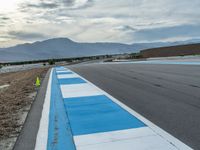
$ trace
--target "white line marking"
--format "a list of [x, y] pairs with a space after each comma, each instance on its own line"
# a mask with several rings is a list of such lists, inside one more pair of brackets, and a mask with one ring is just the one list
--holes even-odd
[[99, 89], [95, 88], [90, 84], [86, 83], [82, 83], [80, 84], [76, 84], [64, 85], [60, 85], [63, 98], [81, 97], [86, 96], [102, 95], [102, 93]]
[[121, 130], [105, 132], [89, 134], [85, 135], [74, 136], [75, 144], [75, 145], [80, 146], [91, 145], [108, 142], [113, 142], [121, 140], [124, 140], [132, 138], [139, 138], [149, 136], [156, 136], [155, 132], [154, 132], [148, 127], [140, 127], [142, 128], [137, 128]]
[[67, 73], [72, 71], [66, 70], [64, 70], [60, 71], [58, 70], [55, 72], [60, 73]]
[[[153, 123], [142, 116], [141, 115], [130, 108], [115, 98], [98, 87], [96, 86], [92, 83], [81, 76], [79, 77], [81, 78], [90, 84], [95, 89], [99, 89], [102, 93], [108, 97], [114, 102], [121, 106], [122, 108], [126, 110], [131, 114], [136, 117], [143, 122], [153, 131], [159, 136], [163, 139], [163, 141], [167, 142], [169, 144], [174, 146], [174, 148], [182, 150], [192, 150], [192, 148], [191, 148], [182, 142], [165, 131], [159, 127], [157, 126]], [[144, 145], [144, 143], [139, 143], [142, 145]], [[159, 144], [157, 141], [155, 144]], [[116, 149], [114, 148], [109, 148], [112, 149]], [[130, 145], [128, 146], [132, 146], [134, 145]], [[121, 149], [125, 150], [124, 148]], [[121, 146], [119, 145], [118, 145], [119, 147]], [[89, 150], [89, 149], [90, 148], [86, 149]], [[102, 149], [104, 149], [103, 147]], [[163, 149], [165, 149], [164, 147]]]
[[80, 77], [76, 74], [63, 74], [59, 75], [58, 73], [57, 78], [59, 79], [72, 78]]
[[[141, 137], [132, 137], [130, 135], [126, 138], [124, 139], [120, 139], [114, 140], [116, 139], [111, 139], [108, 141], [103, 142], [94, 144], [87, 145], [77, 146], [76, 147], [77, 150], [135, 150], [133, 149], [138, 150], [177, 150], [177, 148], [170, 144], [161, 137], [157, 135], [153, 134], [155, 135], [149, 135], [145, 136], [141, 135]], [[115, 136], [115, 138], [120, 138], [120, 136], [124, 136], [123, 133], [124, 135], [123, 131], [121, 131], [121, 135]], [[125, 133], [126, 136], [129, 133]], [[98, 139], [98, 137], [95, 138]], [[127, 130], [126, 132], [128, 132]], [[133, 134], [134, 136], [134, 133]], [[106, 138], [106, 135], [105, 136]]]
[[49, 119], [50, 103], [51, 93], [51, 89], [52, 77], [53, 69], [51, 69], [51, 71], [49, 79], [46, 93], [44, 102], [43, 107], [42, 114], [41, 116], [39, 129], [37, 135], [36, 141], [35, 150], [46, 150], [47, 148], [48, 133]]

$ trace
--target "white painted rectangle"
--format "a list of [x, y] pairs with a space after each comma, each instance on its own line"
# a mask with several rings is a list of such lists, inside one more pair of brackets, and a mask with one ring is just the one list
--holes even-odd
[[156, 135], [149, 127], [140, 127], [142, 128], [127, 129], [123, 130], [113, 131], [98, 133], [83, 135], [78, 136], [74, 136], [75, 145], [78, 146], [92, 145], [97, 144], [111, 142], [122, 140], [124, 140], [134, 138], [139, 138], [147, 136], [151, 136]]
[[88, 83], [84, 83], [82, 84], [78, 84], [64, 85], [60, 85], [61, 87], [61, 91], [63, 98], [81, 97], [88, 96], [102, 95], [102, 93], [99, 89], [95, 88], [89, 84]]
[[164, 140], [161, 136], [155, 135], [151, 135], [149, 136], [144, 136], [136, 138], [129, 138], [121, 140], [115, 141], [107, 142], [96, 144], [87, 145], [83, 146], [76, 146], [76, 149], [79, 150], [178, 150], [174, 145], [170, 144], [169, 143], [168, 141]]
[[61, 71], [55, 71], [58, 73], [65, 73], [72, 72], [67, 70], [63, 70]]
[[76, 74], [61, 74], [59, 75], [58, 73], [57, 78], [59, 79], [72, 78], [80, 77]]

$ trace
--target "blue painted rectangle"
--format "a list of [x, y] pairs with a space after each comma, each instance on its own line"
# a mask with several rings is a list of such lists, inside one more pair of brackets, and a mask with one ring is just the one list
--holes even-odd
[[82, 79], [77, 77], [78, 78], [67, 78], [59, 79], [59, 83], [62, 84], [78, 84], [85, 83], [87, 82]]
[[101, 132], [105, 132], [119, 130], [134, 128], [137, 128], [146, 126], [146, 125], [128, 112], [115, 103], [106, 96], [105, 95], [102, 95], [98, 96], [81, 97], [75, 98], [65, 98], [64, 100], [65, 108], [67, 112], [69, 119], [73, 135], [81, 135], [95, 133]]

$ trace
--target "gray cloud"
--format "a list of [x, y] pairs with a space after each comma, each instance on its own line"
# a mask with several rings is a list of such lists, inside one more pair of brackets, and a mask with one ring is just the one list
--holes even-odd
[[64, 4], [65, 6], [69, 7], [73, 6], [76, 0], [61, 0], [60, 2]]
[[150, 41], [160, 41], [172, 38], [178, 38], [183, 37], [181, 38], [189, 37], [200, 38], [200, 24], [195, 25], [187, 24], [186, 25], [182, 25], [169, 27], [164, 27], [148, 29], [142, 29], [134, 32], [133, 35], [134, 39], [137, 40], [146, 40], [148, 39]]
[[38, 9], [36, 10], [43, 11], [45, 8], [46, 10], [51, 9], [55, 9], [59, 7], [59, 4], [58, 4], [54, 2], [45, 2], [40, 0], [40, 1], [36, 3], [30, 2], [26, 3], [28, 2], [24, 3], [26, 2], [19, 4], [18, 10], [22, 12], [27, 12], [25, 13], [29, 12], [29, 13], [33, 11], [33, 9]]
[[[118, 0], [116, 1], [110, 0], [36, 0], [32, 1], [28, 0], [15, 0], [18, 1], [16, 9], [11, 13], [6, 10], [0, 9], [0, 30], [0, 34], [12, 35], [9, 41], [14, 41], [15, 43], [16, 38], [23, 43], [23, 41], [33, 40], [39, 40], [45, 38], [51, 38], [52, 35], [56, 37], [65, 36], [81, 42], [98, 42], [103, 41], [130, 43], [144, 41], [158, 41], [172, 39], [176, 40], [177, 37], [192, 38], [199, 37], [200, 33], [199, 31], [200, 19], [199, 21], [200, 13], [199, 7], [200, 5], [200, 0], [182, 0], [180, 4], [180, 0], [154, 0], [153, 2], [148, 0]], [[13, 32], [13, 25], [15, 29]], [[191, 25], [192, 23], [196, 25]], [[23, 28], [23, 32], [21, 32]]]
[[8, 17], [0, 17], [0, 20], [10, 20], [10, 18]]
[[4, 39], [8, 39], [12, 38], [12, 36], [4, 35], [0, 35], [0, 40], [1, 38]]
[[137, 31], [137, 29], [132, 27], [128, 25], [122, 25], [124, 26], [120, 26], [115, 29], [126, 32], [127, 31]]
[[94, 5], [94, 1], [92, 0], [87, 0], [85, 3], [77, 7], [77, 9], [84, 9], [90, 7], [92, 7]]
[[[5, 27], [7, 23], [11, 20], [10, 18], [4, 15], [1, 15], [0, 13], [0, 25], [1, 27]], [[1, 31], [1, 30], [0, 29], [0, 31]]]
[[63, 4], [69, 9], [73, 9], [71, 10], [76, 9], [82, 9], [92, 6], [93, 2], [93, 0], [81, 0], [83, 1], [79, 0], [63, 0]]
[[22, 3], [20, 6], [20, 10], [23, 11], [27, 11], [33, 8], [38, 9], [55, 9], [57, 8], [59, 10], [65, 9], [66, 11], [66, 9], [70, 10], [81, 9], [88, 8], [86, 7], [92, 6], [93, 2], [93, 0], [82, 0], [84, 1], [76, 0], [53, 0], [50, 2], [45, 2], [42, 0], [38, 0], [40, 1], [36, 3], [32, 2], [26, 3]]
[[8, 34], [11, 36], [21, 40], [32, 40], [41, 39], [48, 38], [46, 36], [40, 33], [27, 32], [23, 31], [10, 31]]
[[57, 8], [58, 6], [58, 4], [54, 3], [50, 3], [42, 2], [38, 4], [30, 4], [32, 3], [26, 4], [26, 7], [39, 8], [43, 8], [48, 9]]
[[4, 22], [10, 20], [12, 18], [8, 17], [8, 15], [4, 14], [2, 14], [0, 13], [0, 22]]

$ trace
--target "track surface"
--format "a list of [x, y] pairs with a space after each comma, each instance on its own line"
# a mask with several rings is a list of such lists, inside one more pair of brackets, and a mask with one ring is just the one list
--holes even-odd
[[171, 134], [194, 149], [200, 149], [200, 66], [186, 65], [178, 65], [156, 64], [93, 64], [89, 65], [84, 65], [68, 67], [107, 92], [157, 125]]

